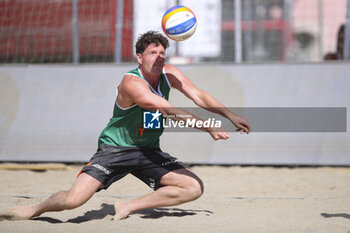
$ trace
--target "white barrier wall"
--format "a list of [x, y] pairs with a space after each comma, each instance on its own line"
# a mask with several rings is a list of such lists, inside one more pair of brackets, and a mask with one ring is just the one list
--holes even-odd
[[[47, 161], [84, 162], [89, 160], [96, 150], [98, 136], [111, 117], [116, 94], [116, 88], [123, 74], [137, 65], [40, 65], [18, 66], [0, 66], [0, 161]], [[350, 105], [350, 63], [335, 63], [333, 64], [256, 64], [252, 65], [206, 64], [178, 67], [199, 87], [209, 92], [228, 107], [343, 107], [347, 109]], [[347, 128], [345, 132], [294, 133], [252, 132], [249, 136], [231, 132], [230, 140], [214, 142], [208, 134], [200, 132], [196, 133], [164, 133], [161, 139], [162, 149], [189, 163], [236, 164], [270, 164], [279, 165], [283, 164], [316, 165], [350, 165], [350, 136]], [[171, 92], [170, 101], [174, 106], [183, 107], [195, 106], [175, 90]], [[253, 131], [255, 122], [251, 122]]]

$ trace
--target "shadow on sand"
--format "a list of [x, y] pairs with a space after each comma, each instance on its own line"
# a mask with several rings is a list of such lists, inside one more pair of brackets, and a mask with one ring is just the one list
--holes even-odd
[[340, 217], [348, 219], [350, 219], [350, 214], [343, 213], [331, 214], [325, 213], [321, 213], [321, 216], [325, 218], [329, 218]]
[[[214, 213], [208, 210], [198, 210], [174, 208], [155, 208], [153, 209], [148, 209], [136, 212], [131, 214], [131, 216], [136, 215], [144, 219], [156, 219], [164, 217], [179, 217], [192, 216], [200, 213], [204, 214], [208, 216]], [[102, 219], [108, 216], [111, 216], [111, 220], [115, 214], [114, 205], [103, 203], [100, 209], [96, 210], [92, 210], [85, 213], [81, 216], [75, 217], [77, 218], [70, 219], [65, 222], [54, 218], [48, 217], [37, 217], [32, 220], [39, 221], [43, 221], [55, 224], [60, 223], [81, 223], [89, 221]]]
[[133, 215], [140, 215], [141, 218], [148, 219], [156, 219], [164, 217], [178, 217], [191, 216], [195, 215], [199, 213], [202, 213], [208, 216], [214, 213], [208, 210], [200, 210], [186, 209], [188, 210], [177, 208], [155, 208], [153, 209], [148, 209], [140, 211], [138, 211], [132, 214]]

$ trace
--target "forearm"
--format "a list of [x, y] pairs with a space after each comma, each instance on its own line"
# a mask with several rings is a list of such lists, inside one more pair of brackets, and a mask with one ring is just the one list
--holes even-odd
[[220, 115], [229, 119], [230, 119], [233, 117], [237, 116], [237, 115], [233, 113], [217, 100], [212, 96], [208, 93], [204, 91], [201, 91], [196, 100], [194, 101], [196, 105], [209, 111]]
[[208, 93], [204, 91], [200, 91], [196, 99], [194, 99], [196, 104], [201, 107], [206, 109], [211, 112], [218, 114], [228, 119], [236, 126], [238, 131], [242, 130], [248, 134], [250, 130], [250, 126], [247, 119], [236, 114], [232, 112], [227, 108]]

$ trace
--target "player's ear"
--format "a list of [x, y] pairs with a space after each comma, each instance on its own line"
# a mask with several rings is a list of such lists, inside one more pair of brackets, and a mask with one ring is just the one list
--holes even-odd
[[137, 62], [140, 64], [142, 64], [142, 55], [139, 53], [137, 53]]

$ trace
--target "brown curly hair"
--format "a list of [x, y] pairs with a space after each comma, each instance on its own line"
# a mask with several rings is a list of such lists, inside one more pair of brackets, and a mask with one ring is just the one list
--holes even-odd
[[149, 31], [145, 33], [141, 35], [140, 35], [137, 41], [135, 46], [136, 48], [136, 54], [142, 54], [149, 45], [153, 43], [157, 46], [160, 44], [166, 49], [169, 47], [169, 42], [167, 38], [160, 33], [156, 31]]

